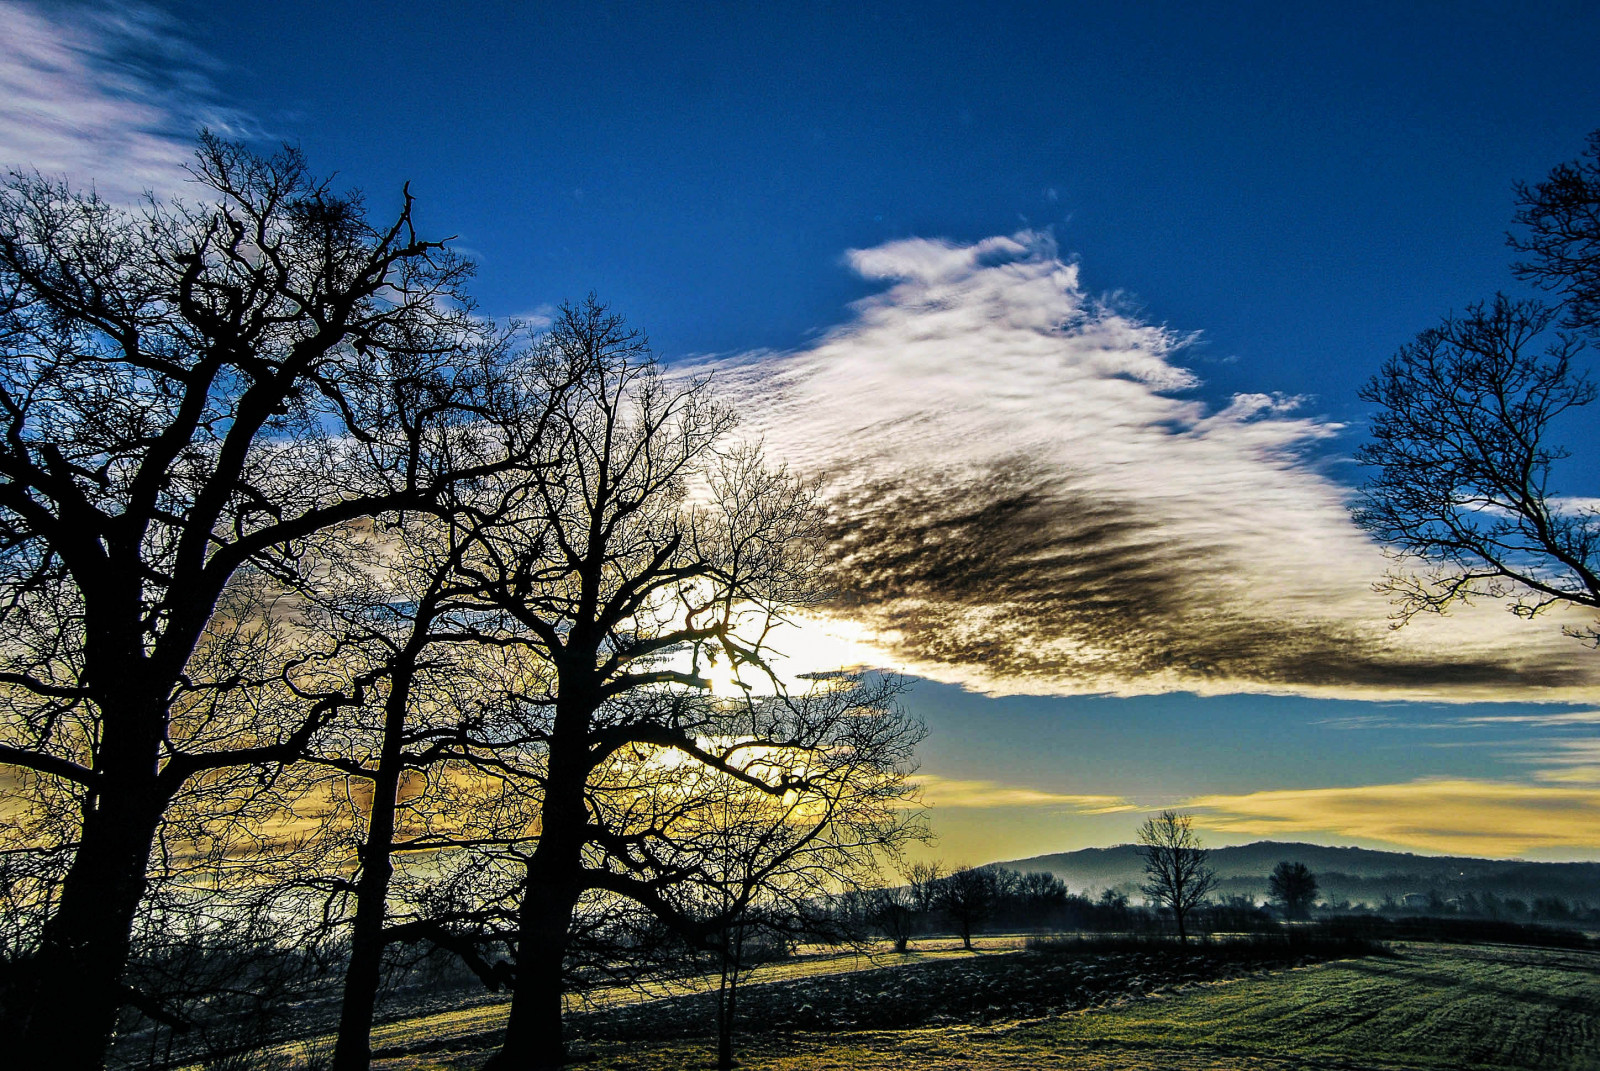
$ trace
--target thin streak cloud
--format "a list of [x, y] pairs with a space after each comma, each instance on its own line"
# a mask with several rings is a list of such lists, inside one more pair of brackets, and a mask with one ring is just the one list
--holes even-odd
[[919, 789], [922, 802], [933, 807], [990, 809], [1005, 807], [1042, 807], [1070, 809], [1082, 814], [1105, 814], [1139, 810], [1138, 805], [1120, 796], [1104, 795], [1065, 794], [983, 780], [950, 779], [934, 775], [918, 775], [912, 779]]
[[1286, 838], [1309, 834], [1333, 834], [1437, 852], [1502, 857], [1549, 849], [1589, 854], [1600, 853], [1600, 789], [1453, 779], [1379, 785], [1263, 791], [1237, 795], [1206, 795], [1187, 800], [1183, 806], [1197, 811], [1196, 825], [1216, 832]]
[[1179, 359], [1191, 337], [1145, 322], [1082, 289], [1078, 265], [1063, 258], [1049, 234], [1024, 232], [968, 245], [913, 238], [850, 254], [849, 265], [885, 290], [854, 305], [852, 318], [804, 350], [708, 362], [771, 452], [803, 470], [826, 474], [833, 516], [835, 615], [866, 627], [883, 665], [992, 693], [1112, 693], [1270, 691], [1373, 698], [1566, 699], [1592, 697], [1597, 674], [1591, 654], [1559, 634], [1559, 619], [1519, 623], [1492, 605], [1391, 630], [1390, 605], [1371, 589], [1389, 563], [1346, 515], [1347, 488], [1319, 462], [1346, 430], [1314, 414], [1305, 399], [1267, 393], [1239, 394], [1218, 409], [1190, 395], [1199, 380]]
[[1559, 727], [1600, 725], [1600, 710], [1553, 713], [1538, 713], [1515, 715], [1471, 716], [1459, 719], [1460, 723], [1470, 725], [1509, 724], [1526, 725], [1532, 727]]
[[1547, 783], [1589, 785], [1600, 789], [1600, 738], [1591, 737], [1576, 739], [1551, 739], [1538, 742], [1543, 746], [1521, 756], [1523, 761], [1537, 768], [1533, 775], [1536, 780]]

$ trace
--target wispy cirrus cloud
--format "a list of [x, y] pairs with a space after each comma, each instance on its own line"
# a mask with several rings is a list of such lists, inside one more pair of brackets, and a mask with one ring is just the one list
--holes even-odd
[[1600, 788], [1600, 738], [1591, 737], [1565, 738], [1558, 737], [1534, 741], [1534, 746], [1518, 755], [1521, 761], [1535, 768], [1533, 775], [1536, 780], [1545, 783], [1587, 785]]
[[1178, 360], [1187, 338], [1089, 295], [1048, 234], [1025, 232], [969, 245], [913, 238], [850, 254], [852, 268], [886, 288], [855, 306], [852, 318], [806, 349], [710, 363], [773, 453], [802, 468], [827, 473], [837, 555], [835, 614], [867, 625], [882, 661], [917, 674], [993, 692], [1114, 693], [1265, 690], [1344, 696], [1465, 699], [1501, 696], [1575, 698], [1597, 682], [1596, 661], [1548, 622], [1519, 623], [1489, 606], [1391, 631], [1389, 603], [1370, 587], [1389, 564], [1346, 515], [1348, 490], [1315, 460], [1345, 429], [1310, 412], [1304, 399], [1264, 393], [1238, 395], [1219, 409], [1191, 396], [1197, 377]]
[[962, 780], [924, 774], [912, 778], [920, 792], [922, 801], [932, 807], [966, 808], [1039, 807], [1068, 809], [1084, 814], [1105, 814], [1139, 810], [1138, 805], [1120, 796], [1104, 795], [1066, 794], [985, 780]]
[[1445, 853], [1504, 857], [1541, 849], [1600, 852], [1600, 787], [1574, 787], [1550, 784], [1536, 785], [1465, 779], [1439, 779], [1395, 784], [1260, 791], [1235, 795], [1206, 795], [1186, 800], [1183, 807], [1196, 810], [1196, 825], [1212, 831], [1279, 838], [1307, 834], [1332, 834]]
[[196, 131], [203, 126], [237, 135], [249, 123], [240, 113], [221, 104], [211, 80], [217, 64], [188, 41], [174, 18], [145, 4], [39, 4], [0, 0], [0, 111], [0, 167], [34, 170], [86, 187], [91, 184], [105, 198], [129, 203], [148, 191], [167, 195], [181, 190]]
[[1535, 713], [1511, 715], [1470, 716], [1457, 719], [1460, 725], [1521, 725], [1544, 728], [1579, 727], [1600, 724], [1600, 710], [1588, 710], [1547, 713]]

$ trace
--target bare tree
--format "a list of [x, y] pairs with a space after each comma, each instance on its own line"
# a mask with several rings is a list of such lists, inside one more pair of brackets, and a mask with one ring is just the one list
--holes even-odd
[[973, 933], [993, 916], [1005, 892], [1003, 875], [992, 868], [960, 868], [939, 880], [936, 901], [937, 906], [955, 927], [962, 939], [964, 950], [973, 951], [972, 939]]
[[[475, 772], [479, 754], [492, 755], [518, 742], [482, 732], [494, 701], [499, 629], [481, 613], [481, 590], [461, 579], [457, 567], [472, 545], [472, 518], [496, 507], [469, 490], [446, 516], [415, 513], [381, 521], [362, 533], [329, 532], [330, 555], [309, 559], [315, 578], [303, 583], [302, 629], [317, 629], [328, 638], [329, 666], [369, 695], [365, 706], [351, 701], [349, 713], [317, 734], [307, 751], [308, 762], [331, 772], [340, 806], [328, 808], [321, 834], [334, 871], [324, 879], [333, 892], [326, 916], [347, 923], [350, 946], [333, 1067], [358, 1071], [370, 1062], [370, 1033], [386, 948], [397, 941], [446, 943], [439, 898], [430, 888], [421, 896], [434, 910], [414, 909], [395, 919], [390, 906], [398, 856], [421, 860], [425, 886], [438, 878], [441, 856], [459, 848], [513, 844], [522, 839], [528, 821], [527, 808], [505, 809], [497, 778], [486, 786]], [[519, 486], [509, 470], [496, 482], [499, 487]], [[344, 876], [353, 856], [354, 875]]]
[[[1564, 497], [1555, 482], [1568, 451], [1552, 440], [1559, 424], [1596, 399], [1596, 386], [1576, 363], [1586, 345], [1580, 335], [1600, 332], [1600, 136], [1596, 132], [1585, 160], [1559, 166], [1543, 184], [1519, 187], [1519, 220], [1528, 230], [1511, 243], [1531, 258], [1516, 265], [1516, 273], [1559, 296], [1557, 306], [1499, 295], [1420, 334], [1389, 360], [1360, 396], [1379, 407], [1358, 460], [1376, 470], [1353, 514], [1357, 524], [1404, 553], [1434, 566], [1425, 576], [1397, 570], [1380, 586], [1397, 597], [1401, 622], [1420, 612], [1441, 612], [1472, 597], [1502, 598], [1520, 616], [1531, 617], [1557, 604], [1600, 610], [1600, 508]], [[1592, 644], [1600, 641], [1600, 625], [1566, 630]]]
[[913, 899], [910, 889], [905, 886], [898, 886], [872, 890], [869, 910], [875, 926], [891, 941], [895, 953], [907, 953], [916, 918], [913, 906]]
[[[1553, 483], [1555, 465], [1569, 454], [1549, 441], [1554, 424], [1569, 412], [1595, 401], [1596, 386], [1571, 363], [1582, 344], [1570, 336], [1555, 337], [1541, 355], [1530, 352], [1555, 317], [1555, 309], [1502, 297], [1425, 332], [1397, 353], [1361, 394], [1381, 407], [1371, 426], [1371, 441], [1358, 450], [1358, 460], [1377, 469], [1354, 515], [1357, 524], [1406, 553], [1436, 565], [1427, 576], [1394, 571], [1382, 586], [1399, 598], [1402, 621], [1420, 612], [1439, 612], [1474, 596], [1509, 599], [1515, 612], [1528, 618], [1559, 602], [1600, 609], [1600, 510], [1564, 502]], [[1592, 626], [1579, 634], [1593, 642], [1598, 635]]]
[[[561, 1022], [564, 974], [580, 904], [595, 896], [633, 900], [690, 935], [711, 933], [721, 922], [687, 914], [670, 894], [675, 885], [704, 875], [719, 842], [703, 819], [704, 792], [724, 782], [782, 804], [767, 836], [780, 848], [763, 867], [771, 876], [784, 858], [842, 859], [896, 844], [909, 824], [907, 762], [921, 727], [854, 680], [819, 680], [803, 695], [790, 695], [769, 671], [768, 634], [784, 614], [815, 601], [821, 518], [808, 488], [785, 472], [765, 469], [755, 451], [726, 442], [735, 418], [702, 381], [670, 379], [658, 368], [641, 336], [592, 299], [561, 310], [543, 352], [550, 377], [574, 386], [562, 394], [545, 445], [549, 465], [521, 507], [481, 526], [480, 553], [461, 568], [507, 620], [532, 668], [511, 699], [530, 744], [518, 758], [538, 796], [537, 842], [525, 857], [511, 1016], [496, 1067], [554, 1067], [565, 1061]], [[725, 691], [708, 695], [714, 672]]]
[[1216, 876], [1207, 864], [1207, 853], [1192, 830], [1192, 816], [1166, 810], [1145, 821], [1138, 834], [1147, 880], [1141, 888], [1147, 897], [1172, 911], [1181, 941], [1187, 941], [1186, 918], [1192, 910], [1203, 902], [1216, 885]]
[[[369, 225], [359, 197], [334, 193], [291, 149], [267, 159], [204, 135], [194, 171], [200, 201], [123, 211], [35, 176], [13, 175], [0, 190], [0, 622], [0, 761], [31, 783], [48, 782], [70, 820], [54, 850], [63, 865], [37, 897], [46, 921], [3, 999], [13, 1058], [28, 1067], [97, 1068], [120, 1003], [132, 922], [146, 888], [152, 845], [173, 802], [194, 785], [230, 784], [240, 792], [289, 760], [353, 697], [317, 694], [295, 659], [279, 659], [270, 679], [224, 671], [234, 648], [259, 641], [283, 605], [256, 605], [248, 617], [222, 611], [230, 593], [254, 577], [292, 576], [303, 540], [330, 526], [399, 510], [437, 510], [452, 487], [489, 476], [532, 453], [508, 340], [478, 325], [461, 290], [471, 267], [413, 230], [410, 198], [387, 226]], [[264, 712], [241, 692], [293, 692], [297, 702]]]
[[1285, 860], [1277, 864], [1269, 876], [1268, 885], [1270, 897], [1281, 906], [1287, 919], [1306, 919], [1319, 889], [1315, 876], [1305, 864]]
[[926, 918], [937, 909], [938, 884], [944, 875], [942, 864], [936, 861], [923, 861], [909, 865], [906, 871], [907, 885], [913, 907], [919, 916]]
[[1530, 258], [1512, 265], [1516, 276], [1557, 294], [1567, 327], [1593, 334], [1600, 330], [1600, 129], [1589, 134], [1586, 152], [1577, 160], [1556, 166], [1544, 181], [1530, 187], [1523, 183], [1516, 184], [1517, 210], [1515, 221], [1526, 230], [1508, 236], [1509, 245]]
[[[893, 840], [881, 844], [841, 842], [832, 826], [839, 825], [845, 810], [860, 806], [850, 792], [774, 796], [713, 768], [700, 768], [670, 787], [674, 797], [692, 796], [697, 802], [682, 815], [691, 824], [704, 823], [704, 834], [659, 839], [679, 850], [677, 865], [656, 868], [656, 877], [680, 879], [662, 887], [685, 907], [697, 906], [718, 927], [708, 934], [718, 964], [718, 1069], [732, 1068], [740, 983], [750, 967], [799, 941], [849, 942], [859, 935], [852, 912], [836, 905], [872, 905], [868, 884], [876, 877], [873, 848], [894, 848]], [[838, 677], [832, 690], [858, 693], [848, 700], [854, 705], [879, 705], [893, 700], [899, 683]], [[691, 911], [681, 910], [674, 918], [693, 918]]]

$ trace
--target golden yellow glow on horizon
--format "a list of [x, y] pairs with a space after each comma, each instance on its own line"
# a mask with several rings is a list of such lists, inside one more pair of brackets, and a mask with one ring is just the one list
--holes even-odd
[[1305, 834], [1326, 834], [1380, 841], [1440, 853], [1506, 857], [1537, 849], [1600, 850], [1600, 789], [1442, 778], [1397, 784], [1260, 791], [1236, 795], [1207, 795], [1185, 800], [1181, 807], [1196, 811], [1195, 826], [1221, 833], [1257, 835], [1278, 839]]

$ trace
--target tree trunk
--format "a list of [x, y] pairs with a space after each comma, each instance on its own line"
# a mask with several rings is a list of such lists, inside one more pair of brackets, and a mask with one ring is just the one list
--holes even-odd
[[737, 1010], [737, 968], [734, 968], [734, 975], [728, 982], [725, 1002], [721, 1010], [719, 1029], [717, 1067], [719, 1071], [731, 1071], [734, 1065], [733, 1052], [733, 1040], [735, 1021]]
[[[130, 951], [132, 926], [146, 890], [148, 860], [167, 797], [156, 772], [161, 717], [152, 725], [147, 710], [104, 710], [103, 760], [95, 798], [85, 814], [80, 844], [63, 882], [56, 912], [45, 924], [40, 951], [15, 984], [19, 988], [10, 1001], [10, 1039], [5, 1053], [9, 1066], [25, 1071], [92, 1071], [101, 1067], [123, 998], [122, 977]], [[122, 728], [137, 719], [135, 732]]]
[[370, 1036], [382, 966], [387, 897], [393, 871], [392, 856], [399, 784], [403, 773], [403, 735], [412, 674], [407, 670], [397, 674], [386, 703], [384, 734], [378, 768], [373, 779], [369, 831], [361, 852], [361, 873], [357, 886], [356, 912], [352, 921], [350, 958], [347, 969], [332, 1071], [366, 1071], [370, 1061]]
[[738, 926], [733, 935], [725, 940], [724, 947], [718, 1007], [718, 1044], [717, 1071], [730, 1071], [733, 1067], [733, 1040], [737, 1009], [737, 992], [742, 966], [743, 926]]
[[[351, 929], [351, 950], [345, 978], [337, 1040], [333, 1060], [333, 1071], [365, 1071], [370, 1061], [370, 1036], [385, 944], [383, 932], [387, 894], [392, 871], [387, 840], [380, 845], [370, 838], [362, 852], [362, 874], [357, 886], [356, 910]], [[378, 803], [375, 799], [372, 825], [377, 826]], [[389, 809], [392, 817], [393, 802], [391, 796]]]
[[582, 884], [582, 850], [587, 817], [584, 796], [588, 773], [584, 738], [566, 739], [558, 710], [558, 728], [551, 742], [539, 843], [529, 861], [522, 905], [519, 909], [516, 972], [509, 1020], [502, 1048], [486, 1065], [486, 1071], [549, 1071], [565, 1066], [566, 1052], [562, 1034], [565, 963], [572, 917]]
[[1180, 943], [1186, 945], [1187, 941], [1187, 937], [1185, 923], [1185, 912], [1175, 908], [1174, 913], [1180, 939]]
[[530, 866], [529, 884], [520, 914], [516, 980], [503, 1047], [486, 1066], [493, 1071], [551, 1071], [565, 1066], [566, 1053], [562, 1032], [565, 957], [575, 898], [534, 877]]

